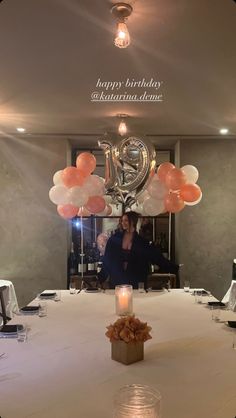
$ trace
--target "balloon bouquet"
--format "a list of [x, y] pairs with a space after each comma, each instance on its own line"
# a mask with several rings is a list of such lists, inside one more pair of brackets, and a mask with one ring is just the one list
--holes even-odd
[[76, 158], [76, 167], [71, 166], [56, 172], [53, 177], [54, 186], [49, 190], [49, 197], [52, 202], [57, 205], [57, 211], [60, 216], [65, 219], [71, 219], [77, 216], [90, 216], [91, 214], [95, 214], [103, 216], [109, 216], [112, 212], [111, 206], [106, 204], [105, 193], [104, 179], [96, 175], [91, 174], [96, 169], [96, 159], [93, 154], [87, 152], [83, 152]]
[[[109, 190], [104, 179], [96, 175], [91, 174], [96, 169], [96, 159], [92, 153], [87, 152], [83, 152], [76, 158], [76, 167], [71, 166], [56, 172], [53, 178], [54, 185], [49, 192], [49, 197], [52, 202], [57, 205], [58, 214], [65, 219], [71, 219], [77, 216], [88, 216], [93, 215], [108, 216], [112, 215], [112, 203], [117, 203], [117, 201], [113, 202], [114, 196], [121, 196], [123, 192], [122, 187], [117, 181], [116, 176], [113, 176], [113, 184], [109, 195]], [[127, 182], [124, 186], [130, 191], [126, 194], [126, 198], [132, 194], [132, 199], [129, 208], [147, 216], [156, 216], [162, 213], [176, 213], [181, 211], [186, 205], [191, 206], [195, 205], [200, 202], [202, 195], [200, 187], [196, 184], [199, 174], [197, 168], [191, 165], [186, 165], [181, 168], [176, 168], [171, 162], [164, 162], [158, 168], [155, 174], [153, 170], [149, 169], [149, 175], [148, 179], [145, 172], [142, 179], [139, 180], [138, 175], [143, 172], [138, 165], [137, 173], [132, 181], [136, 184], [131, 189], [130, 172]], [[145, 164], [149, 164], [147, 158], [143, 160]], [[139, 182], [142, 186], [141, 191], [138, 188]], [[111, 178], [109, 182], [111, 187]], [[144, 177], [144, 185], [142, 182]]]
[[200, 202], [202, 195], [201, 189], [196, 183], [198, 179], [199, 175], [197, 168], [191, 165], [186, 165], [181, 168], [176, 168], [171, 162], [165, 162], [158, 167], [157, 172], [152, 178], [146, 189], [137, 197], [138, 204], [142, 205], [143, 213], [150, 216], [155, 216], [164, 212], [175, 213], [180, 212], [186, 205], [191, 206], [195, 205]]

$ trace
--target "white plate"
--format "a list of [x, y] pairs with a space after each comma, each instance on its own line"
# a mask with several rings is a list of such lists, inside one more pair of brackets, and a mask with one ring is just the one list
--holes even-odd
[[0, 338], [17, 338], [17, 333], [1, 333], [0, 331]]

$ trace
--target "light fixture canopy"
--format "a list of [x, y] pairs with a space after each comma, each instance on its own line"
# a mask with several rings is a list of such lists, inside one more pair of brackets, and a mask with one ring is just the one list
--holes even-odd
[[128, 116], [127, 114], [118, 114], [117, 116], [120, 120], [119, 126], [118, 127], [118, 131], [121, 136], [125, 136], [126, 135], [128, 130], [127, 127], [125, 120]]
[[128, 17], [129, 17], [133, 10], [132, 6], [126, 3], [122, 3], [121, 2], [114, 4], [111, 9], [111, 12], [113, 15], [117, 20], [117, 26], [116, 33], [114, 41], [115, 46], [119, 47], [120, 48], [126, 48], [130, 43], [130, 37], [128, 29], [126, 23]]

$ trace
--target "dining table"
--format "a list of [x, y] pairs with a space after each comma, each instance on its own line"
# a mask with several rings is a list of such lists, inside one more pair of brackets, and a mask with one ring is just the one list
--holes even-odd
[[[61, 290], [61, 300], [47, 299], [47, 315], [42, 317], [35, 315], [16, 315], [8, 324], [22, 324], [28, 327], [28, 338], [26, 342], [18, 342], [16, 338], [0, 338], [0, 418], [112, 418], [114, 413], [114, 397], [123, 386], [131, 384], [147, 385], [159, 391], [161, 395], [162, 418], [234, 418], [236, 414], [236, 350], [231, 346], [236, 329], [228, 326], [228, 319], [236, 321], [236, 314], [225, 310], [217, 323], [212, 318], [212, 314], [209, 304], [210, 296], [202, 297], [202, 303], [196, 303], [193, 294], [182, 289], [172, 289], [154, 292], [140, 293], [136, 289], [133, 293], [133, 311], [135, 316], [152, 327], [151, 334], [152, 338], [144, 343], [144, 359], [128, 366], [111, 359], [111, 343], [105, 335], [108, 326], [118, 319], [115, 312], [115, 296], [113, 290], [109, 290], [91, 293], [84, 290], [72, 294], [67, 290]], [[40, 300], [36, 299], [31, 302], [32, 305], [41, 304]]]

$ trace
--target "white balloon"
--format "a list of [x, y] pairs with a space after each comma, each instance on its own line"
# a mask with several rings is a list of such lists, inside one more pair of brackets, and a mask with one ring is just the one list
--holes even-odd
[[122, 206], [121, 204], [115, 205], [117, 204], [110, 204], [110, 205], [112, 208], [112, 214], [110, 215], [115, 216], [122, 216]]
[[143, 204], [141, 203], [135, 203], [131, 206], [131, 210], [136, 212], [140, 214], [143, 214]]
[[78, 186], [74, 186], [68, 190], [68, 200], [71, 205], [80, 207], [86, 205], [87, 202], [89, 197], [87, 191], [82, 187]]
[[56, 185], [51, 188], [49, 192], [49, 197], [52, 202], [57, 205], [64, 205], [69, 203], [68, 200], [68, 188], [64, 186], [60, 185]]
[[89, 217], [91, 215], [91, 211], [90, 213], [85, 207], [80, 207], [78, 212], [77, 216]]
[[143, 203], [145, 199], [149, 198], [150, 196], [147, 190], [144, 190], [143, 192], [138, 195], [137, 200], [139, 203]]
[[153, 179], [147, 189], [147, 190], [151, 197], [155, 198], [160, 200], [164, 198], [164, 197], [168, 191], [164, 184], [160, 182], [160, 181], [155, 175]]
[[103, 197], [106, 202], [106, 204], [108, 204], [112, 203], [112, 197], [109, 195], [103, 195]]
[[86, 190], [89, 196], [103, 196], [105, 193], [105, 188], [103, 179], [96, 175], [90, 175], [85, 181], [83, 185], [84, 190]]
[[196, 167], [192, 165], [186, 165], [182, 167], [181, 166], [181, 170], [183, 170], [185, 174], [187, 179], [187, 183], [196, 183], [199, 177], [199, 173]]
[[53, 177], [53, 181], [54, 185], [63, 185], [62, 174], [63, 170], [60, 170], [56, 172], [55, 173]]
[[192, 202], [185, 202], [185, 205], [189, 206], [193, 206], [197, 204], [201, 201], [202, 197], [202, 191], [200, 196], [196, 201]]
[[161, 213], [164, 212], [165, 207], [164, 205], [164, 201], [162, 200], [155, 199], [151, 197], [150, 197], [143, 202], [143, 208], [146, 214], [150, 216], [156, 216]]

